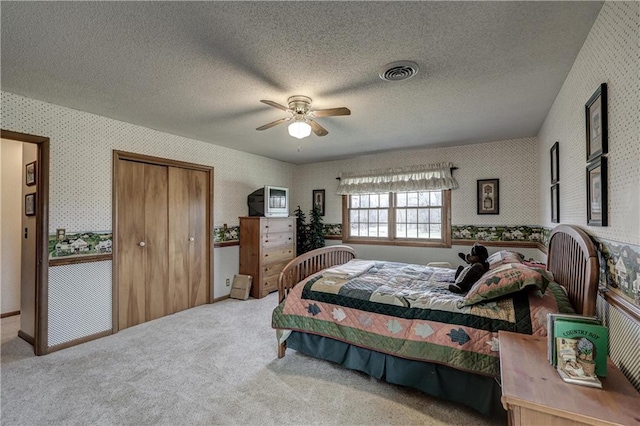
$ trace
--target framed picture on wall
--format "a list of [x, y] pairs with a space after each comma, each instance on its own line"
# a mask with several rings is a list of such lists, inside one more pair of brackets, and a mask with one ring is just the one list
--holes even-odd
[[556, 184], [559, 180], [559, 142], [555, 142], [550, 151], [550, 157], [551, 179], [551, 184]]
[[477, 214], [499, 214], [499, 179], [486, 179], [484, 180], [477, 180]]
[[32, 186], [36, 184], [36, 161], [29, 163], [25, 166], [25, 182], [27, 186]]
[[32, 216], [36, 214], [35, 210], [36, 208], [36, 193], [33, 193], [25, 195], [25, 204], [24, 208], [26, 217], [27, 216]]
[[559, 194], [559, 182], [551, 186], [551, 222], [556, 223], [560, 223], [560, 217]]
[[324, 189], [318, 190], [314, 190], [312, 191], [313, 199], [313, 207], [319, 209], [321, 217], [325, 215], [325, 191]]
[[587, 224], [590, 226], [608, 226], [607, 189], [607, 157], [600, 157], [599, 159], [591, 163], [587, 167], [586, 175], [587, 185]]
[[602, 83], [585, 105], [586, 131], [586, 154], [587, 162], [590, 162], [600, 156], [608, 152], [608, 134], [607, 101], [607, 84]]

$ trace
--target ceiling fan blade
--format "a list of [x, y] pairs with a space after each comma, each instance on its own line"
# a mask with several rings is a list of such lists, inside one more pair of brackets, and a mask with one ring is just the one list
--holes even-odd
[[272, 101], [268, 100], [261, 100], [260, 102], [264, 103], [273, 107], [280, 109], [284, 111], [288, 111], [289, 110], [288, 107], [286, 107], [282, 105]]
[[328, 131], [315, 121], [311, 119], [307, 119], [307, 121], [310, 125], [312, 129], [313, 132], [318, 136], [326, 136], [328, 133]]
[[312, 111], [313, 115], [317, 117], [338, 116], [350, 115], [352, 113], [351, 112], [348, 108], [344, 107], [339, 107], [341, 108], [335, 108], [315, 110]]
[[287, 121], [291, 120], [292, 117], [287, 117], [272, 122], [256, 128], [256, 130], [265, 130], [270, 128]]

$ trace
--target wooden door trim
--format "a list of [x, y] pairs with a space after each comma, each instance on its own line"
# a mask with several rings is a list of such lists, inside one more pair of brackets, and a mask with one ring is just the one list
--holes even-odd
[[208, 252], [206, 257], [209, 261], [207, 267], [207, 303], [211, 303], [212, 299], [213, 283], [214, 245], [212, 233], [214, 224], [213, 211], [213, 199], [214, 168], [209, 166], [157, 157], [117, 150], [113, 150], [112, 174], [112, 205], [113, 243], [112, 280], [112, 322], [113, 334], [119, 330], [118, 317], [119, 313], [118, 298], [118, 249], [118, 198], [117, 177], [120, 170], [119, 164], [119, 160], [133, 161], [150, 164], [182, 168], [206, 172], [208, 174], [209, 186], [209, 193], [207, 203], [207, 233], [206, 237], [209, 242], [207, 245]]
[[35, 355], [44, 355], [49, 353], [48, 344], [48, 274], [49, 264], [48, 241], [49, 217], [49, 185], [50, 139], [46, 137], [1, 129], [0, 138], [37, 144], [37, 157], [36, 174], [38, 193], [36, 200], [36, 279], [35, 322], [33, 341]]

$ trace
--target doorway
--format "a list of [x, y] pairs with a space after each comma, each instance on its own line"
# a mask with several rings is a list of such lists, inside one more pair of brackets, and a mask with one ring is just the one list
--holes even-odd
[[19, 310], [13, 309], [5, 314], [20, 314], [18, 336], [32, 344], [36, 355], [43, 355], [47, 353], [48, 313], [48, 217], [49, 191], [49, 138], [40, 136], [16, 132], [2, 129], [0, 137], [6, 141], [21, 143], [23, 155], [19, 155], [19, 175], [18, 195], [19, 203], [16, 207], [13, 201], [11, 207], [21, 212], [19, 231], [20, 261], [20, 286], [14, 289], [20, 294]]

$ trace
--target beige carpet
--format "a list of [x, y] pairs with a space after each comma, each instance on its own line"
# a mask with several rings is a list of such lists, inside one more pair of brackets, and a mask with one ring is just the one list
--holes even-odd
[[124, 330], [114, 335], [40, 357], [33, 356], [30, 346], [17, 337], [2, 344], [1, 375], [1, 425], [75, 424], [178, 425], [201, 424], [248, 425], [271, 425], [342, 424], [347, 425], [412, 424], [427, 425], [446, 424], [467, 425], [499, 424], [498, 420], [488, 419], [466, 407], [432, 398], [420, 392], [388, 384], [330, 363], [305, 356], [289, 350], [285, 358], [277, 359], [274, 333], [270, 326], [270, 315], [277, 302], [277, 294], [272, 294], [264, 299], [243, 301], [231, 300], [203, 306]]

